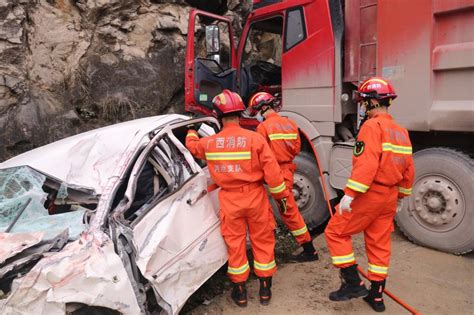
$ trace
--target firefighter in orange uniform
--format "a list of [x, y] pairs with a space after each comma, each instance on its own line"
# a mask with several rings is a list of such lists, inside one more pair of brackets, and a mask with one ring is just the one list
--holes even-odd
[[247, 296], [245, 284], [250, 270], [246, 254], [246, 234], [248, 229], [254, 260], [254, 270], [260, 281], [260, 303], [266, 305], [270, 302], [271, 294], [272, 276], [277, 270], [274, 258], [274, 251], [275, 239], [274, 234], [275, 222], [263, 182], [267, 183], [274, 198], [281, 200], [286, 198], [288, 194], [279, 166], [271, 150], [263, 137], [256, 133], [239, 127], [239, 115], [245, 108], [239, 95], [228, 90], [224, 90], [221, 94], [217, 95], [213, 100], [214, 109], [223, 124], [223, 128], [218, 134], [200, 139], [196, 131], [189, 130], [186, 139], [186, 146], [195, 157], [207, 160], [209, 172], [215, 183], [221, 188], [219, 194], [221, 225], [221, 231], [228, 250], [228, 275], [233, 283], [232, 298], [236, 304], [243, 307], [247, 305]]
[[301, 142], [297, 124], [285, 117], [280, 116], [275, 110], [275, 98], [270, 94], [266, 92], [258, 92], [252, 96], [249, 102], [247, 112], [252, 118], [260, 114], [265, 120], [257, 126], [256, 131], [266, 139], [275, 155], [282, 171], [286, 186], [289, 192], [286, 205], [279, 203], [279, 209], [282, 220], [303, 250], [300, 254], [292, 257], [293, 260], [301, 262], [318, 260], [318, 256], [316, 252], [306, 225], [303, 218], [300, 213], [292, 192], [293, 186], [293, 176], [297, 166], [293, 162], [295, 156], [300, 152]]
[[[402, 198], [411, 194], [414, 172], [411, 144], [407, 130], [399, 126], [386, 111], [395, 97], [397, 96], [391, 84], [382, 78], [374, 77], [363, 82], [358, 89], [358, 95], [361, 106], [368, 118], [361, 128], [354, 148], [352, 173], [344, 190], [345, 194], [338, 205], [336, 213], [331, 219], [325, 231], [327, 243], [334, 266], [340, 268], [342, 284], [339, 290], [330, 293], [329, 298], [334, 301], [341, 301], [364, 296], [364, 300], [378, 313], [386, 310], [382, 296], [388, 271], [391, 251], [390, 235], [393, 230], [393, 220], [397, 209], [401, 208]], [[352, 246], [351, 235], [364, 231], [366, 251], [368, 258], [368, 276], [371, 282], [370, 292], [367, 290], [359, 276]]]

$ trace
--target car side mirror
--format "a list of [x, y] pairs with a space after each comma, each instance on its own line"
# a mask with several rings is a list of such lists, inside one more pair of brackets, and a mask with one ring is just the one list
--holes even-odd
[[214, 60], [218, 63], [220, 63], [220, 54], [219, 56], [220, 48], [220, 36], [219, 27], [216, 25], [207, 25], [205, 28], [206, 53], [207, 57]]

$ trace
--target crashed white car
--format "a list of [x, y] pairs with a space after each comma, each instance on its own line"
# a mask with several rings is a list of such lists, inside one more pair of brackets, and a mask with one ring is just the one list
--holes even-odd
[[67, 314], [156, 314], [163, 312], [174, 314], [180, 310], [190, 295], [227, 261], [225, 245], [221, 236], [216, 190], [211, 192], [208, 172], [202, 161], [195, 161], [184, 145], [187, 124], [204, 122], [199, 130], [202, 135], [212, 134], [220, 127], [216, 120], [209, 117], [191, 120], [186, 116], [173, 114], [139, 119], [91, 131], [61, 140], [25, 153], [0, 164], [0, 288], [4, 296], [0, 298], [0, 314], [42, 314], [46, 315]]

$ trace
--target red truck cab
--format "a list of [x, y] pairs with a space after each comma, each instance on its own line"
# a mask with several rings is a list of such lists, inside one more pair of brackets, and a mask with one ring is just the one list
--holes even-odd
[[[417, 243], [450, 252], [459, 253], [474, 250], [474, 236], [470, 231], [474, 217], [472, 186], [473, 170], [474, 88], [474, 6], [471, 0], [438, 1], [434, 0], [350, 0], [263, 0], [254, 2], [237, 42], [233, 29], [233, 21], [229, 18], [198, 10], [190, 11], [185, 69], [185, 93], [186, 111], [206, 115], [212, 114], [212, 98], [225, 88], [238, 92], [245, 102], [257, 91], [267, 90], [281, 97], [282, 114], [294, 120], [309, 138], [303, 145], [303, 152], [296, 159], [297, 168], [294, 190], [300, 209], [308, 225], [314, 227], [322, 223], [328, 216], [321, 185], [323, 181], [330, 200], [337, 201], [350, 175], [353, 143], [358, 131], [358, 107], [351, 97], [359, 83], [371, 76], [381, 76], [391, 81], [398, 95], [390, 110], [396, 120], [409, 130], [415, 152], [414, 156], [417, 173], [412, 197], [405, 203], [403, 211], [397, 215], [397, 222], [402, 231]], [[316, 165], [313, 153], [313, 147], [319, 156], [320, 164]], [[319, 178], [320, 168], [325, 180]]]

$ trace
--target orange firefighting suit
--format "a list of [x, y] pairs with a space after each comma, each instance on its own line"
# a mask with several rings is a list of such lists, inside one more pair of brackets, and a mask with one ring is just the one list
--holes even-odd
[[246, 254], [246, 235], [247, 227], [254, 257], [254, 269], [257, 277], [271, 277], [276, 271], [276, 264], [274, 258], [274, 252], [275, 240], [274, 236], [275, 222], [264, 186], [263, 181], [267, 183], [270, 191], [276, 199], [287, 197], [288, 193], [277, 162], [271, 150], [263, 137], [256, 133], [242, 128], [237, 124], [231, 123], [226, 125], [218, 134], [200, 139], [196, 131], [190, 129], [186, 138], [186, 146], [195, 157], [207, 160], [209, 172], [215, 183], [221, 188], [219, 192], [221, 231], [228, 250], [228, 274], [232, 283], [247, 281], [250, 269]]
[[396, 212], [397, 198], [402, 198], [411, 194], [414, 175], [414, 169], [411, 144], [407, 130], [401, 127], [394, 122], [391, 116], [385, 113], [377, 113], [374, 117], [367, 120], [361, 128], [354, 148], [353, 165], [352, 173], [344, 190], [345, 194], [354, 198], [351, 204], [352, 211], [341, 214], [337, 210], [325, 230], [326, 241], [332, 258], [332, 262], [336, 267], [343, 268], [355, 264], [355, 259], [352, 247], [351, 235], [363, 231], [368, 259], [368, 276], [371, 281], [381, 281], [387, 277], [391, 250], [390, 235], [393, 230], [393, 220]]
[[289, 192], [287, 200], [287, 209], [284, 213], [280, 211], [282, 220], [300, 245], [307, 242], [311, 241], [311, 238], [303, 218], [300, 213], [292, 192], [293, 186], [293, 177], [296, 166], [292, 161], [300, 151], [301, 141], [297, 125], [290, 119], [283, 117], [276, 113], [270, 113], [263, 122], [259, 124], [256, 130], [259, 133], [266, 139], [274, 153], [282, 171], [286, 186]]

